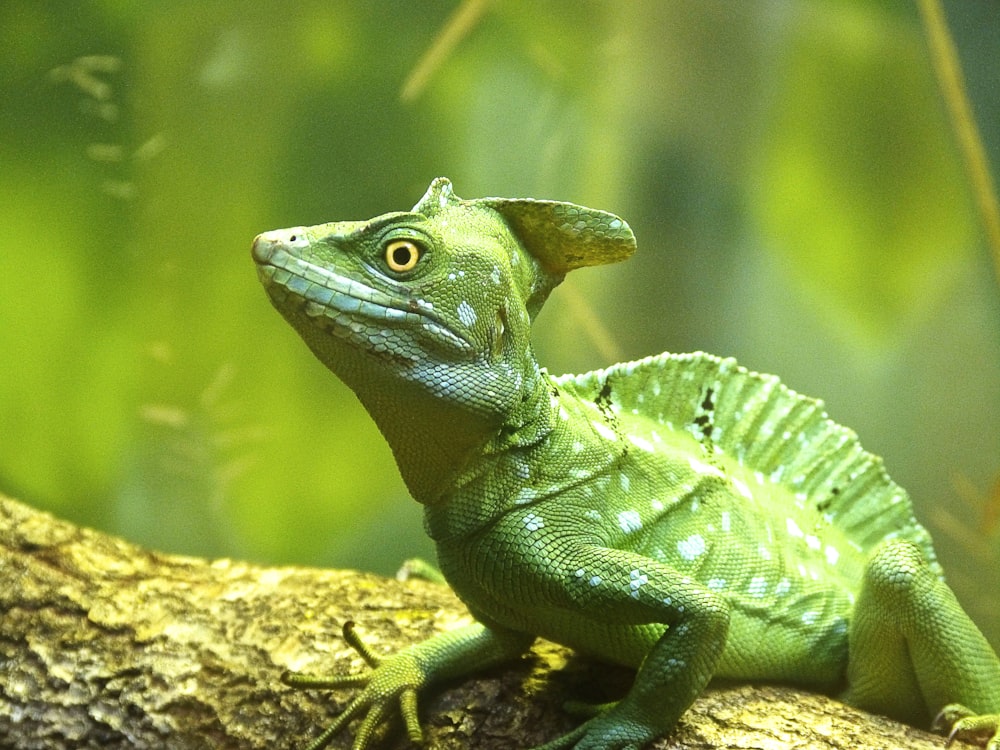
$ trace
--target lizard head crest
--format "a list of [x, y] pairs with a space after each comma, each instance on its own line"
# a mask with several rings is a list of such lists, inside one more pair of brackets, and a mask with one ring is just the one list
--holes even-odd
[[424, 195], [413, 208], [413, 212], [433, 216], [447, 207], [489, 208], [500, 214], [527, 254], [539, 264], [523, 291], [528, 312], [534, 317], [553, 288], [561, 282], [567, 272], [578, 268], [618, 262], [629, 258], [636, 250], [636, 240], [628, 223], [614, 214], [566, 202], [525, 198], [507, 198], [491, 197], [469, 200], [460, 199], [454, 193], [452, 183], [446, 177], [438, 177], [432, 181]]

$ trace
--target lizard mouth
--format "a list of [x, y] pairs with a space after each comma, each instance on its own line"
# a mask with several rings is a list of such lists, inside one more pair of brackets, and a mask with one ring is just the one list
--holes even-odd
[[289, 248], [308, 247], [308, 239], [291, 229], [257, 235], [252, 246], [252, 254], [261, 281], [280, 312], [301, 312], [315, 325], [343, 338], [362, 343], [375, 350], [392, 349], [388, 345], [394, 329], [423, 330], [453, 351], [472, 353], [475, 349], [470, 342], [450, 329], [447, 323], [434, 313], [432, 304], [418, 298], [394, 296], [355, 279], [337, 273], [329, 267], [314, 264], [289, 251]]

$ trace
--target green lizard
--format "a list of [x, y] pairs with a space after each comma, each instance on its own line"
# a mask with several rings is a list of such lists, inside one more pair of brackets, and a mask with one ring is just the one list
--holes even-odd
[[289, 684], [363, 689], [310, 748], [322, 747], [354, 718], [361, 718], [353, 748], [371, 748], [380, 725], [400, 709], [412, 739], [420, 741], [416, 693], [430, 683], [514, 658], [540, 636], [639, 670], [626, 696], [544, 748], [636, 749], [667, 733], [713, 676], [794, 682], [837, 694], [851, 704], [918, 724], [941, 712], [953, 735], [989, 735], [992, 750], [1000, 748], [1000, 660], [944, 584], [928, 533], [915, 521], [908, 496], [885, 473], [881, 460], [860, 448], [855, 433], [830, 421], [819, 403], [790, 391], [777, 380], [708, 354], [660, 355], [580, 375], [553, 376], [537, 364], [529, 342], [529, 326], [552, 289], [574, 268], [623, 260], [636, 248], [631, 228], [615, 215], [566, 203], [528, 199], [458, 199], [447, 179], [438, 178], [412, 210], [364, 220], [266, 232], [254, 240], [253, 257], [272, 302], [324, 364], [353, 389], [389, 443], [408, 490], [425, 507], [425, 525], [437, 548], [441, 570], [477, 622], [405, 649], [380, 663], [348, 628], [344, 634], [374, 668], [364, 676], [327, 679], [288, 676]]

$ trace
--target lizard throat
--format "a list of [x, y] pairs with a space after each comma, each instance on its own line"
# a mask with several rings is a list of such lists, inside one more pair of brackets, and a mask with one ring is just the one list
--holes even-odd
[[445, 321], [435, 314], [430, 304], [420, 299], [392, 295], [337, 273], [329, 268], [311, 263], [285, 250], [280, 242], [265, 235], [258, 236], [253, 245], [253, 257], [256, 263], [259, 277], [276, 307], [287, 317], [305, 315], [311, 327], [323, 330], [376, 353], [394, 353], [389, 341], [395, 328], [408, 331], [421, 330], [453, 351], [468, 355], [475, 351], [471, 342], [451, 329]]

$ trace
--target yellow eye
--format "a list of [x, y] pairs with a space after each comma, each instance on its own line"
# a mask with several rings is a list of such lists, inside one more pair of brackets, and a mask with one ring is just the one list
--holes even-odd
[[418, 262], [423, 251], [417, 244], [410, 240], [395, 240], [388, 243], [385, 248], [385, 262], [389, 269], [395, 272], [406, 272], [412, 270]]

